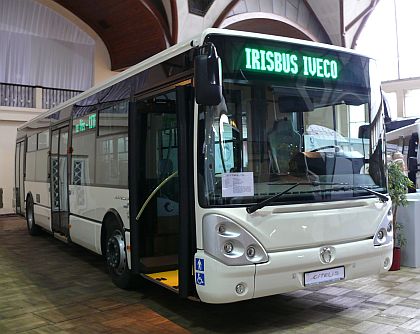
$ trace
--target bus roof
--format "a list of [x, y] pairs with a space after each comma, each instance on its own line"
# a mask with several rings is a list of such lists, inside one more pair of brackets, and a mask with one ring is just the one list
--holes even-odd
[[122, 72], [103, 82], [98, 85], [94, 86], [70, 99], [43, 113], [22, 125], [17, 129], [22, 129], [41, 119], [49, 116], [62, 109], [99, 92], [139, 73], [173, 56], [191, 49], [191, 45], [190, 42], [185, 42], [173, 46], [137, 64], [130, 67]]
[[[200, 42], [196, 44], [201, 45], [204, 41], [206, 36], [212, 34], [223, 35], [228, 36], [247, 37], [259, 39], [264, 39], [272, 41], [276, 41], [294, 44], [303, 45], [342, 52], [368, 58], [373, 59], [372, 57], [363, 53], [350, 49], [333, 45], [310, 41], [280, 36], [258, 33], [241, 31], [225, 29], [215, 28], [209, 28], [204, 30], [201, 36]], [[195, 40], [192, 41], [197, 41], [197, 39]]]
[[197, 37], [170, 47], [137, 64], [130, 67], [122, 72], [103, 82], [98, 85], [94, 86], [72, 98], [60, 104], [53, 108], [48, 110], [23, 124], [17, 129], [23, 129], [38, 121], [47, 117], [75, 103], [131, 77], [174, 56], [182, 53], [194, 47], [202, 45], [206, 37], [211, 34], [214, 34], [226, 36], [247, 37], [259, 39], [264, 39], [274, 41], [278, 41], [300, 45], [304, 45], [348, 53], [370, 58], [353, 50], [348, 49], [331, 45], [285, 37], [249, 32], [215, 28], [207, 28]]
[[401, 137], [408, 137], [412, 135], [413, 133], [417, 133], [420, 134], [420, 120], [418, 120], [414, 123], [386, 133], [386, 139], [387, 141], [391, 141], [399, 139]]

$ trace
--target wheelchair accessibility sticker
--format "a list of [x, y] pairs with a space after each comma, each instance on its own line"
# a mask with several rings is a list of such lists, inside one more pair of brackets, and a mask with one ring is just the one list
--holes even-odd
[[196, 280], [196, 284], [198, 285], [205, 286], [205, 282], [204, 265], [204, 259], [202, 258], [196, 258], [195, 260]]
[[195, 261], [196, 264], [195, 269], [198, 271], [204, 271], [204, 259], [198, 258], [196, 258]]
[[196, 284], [198, 285], [205, 286], [205, 277], [204, 273], [196, 272]]

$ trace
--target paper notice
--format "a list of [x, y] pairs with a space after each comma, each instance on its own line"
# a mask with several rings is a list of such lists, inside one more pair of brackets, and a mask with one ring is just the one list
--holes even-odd
[[222, 197], [233, 197], [250, 196], [254, 196], [254, 187], [253, 172], [242, 172], [240, 173], [226, 173], [222, 174]]

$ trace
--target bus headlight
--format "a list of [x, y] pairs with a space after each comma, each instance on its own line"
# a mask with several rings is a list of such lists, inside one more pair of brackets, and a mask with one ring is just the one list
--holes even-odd
[[255, 256], [256, 252], [255, 248], [254, 246], [250, 246], [247, 248], [247, 252], [246, 253], [248, 258], [253, 258]]
[[380, 244], [383, 244], [386, 240], [386, 234], [387, 234], [385, 229], [382, 228], [377, 232], [376, 237]]
[[243, 265], [261, 263], [268, 261], [268, 256], [260, 242], [241, 226], [231, 219], [221, 215], [215, 214], [208, 214], [203, 219], [203, 246], [205, 252], [213, 256], [222, 262], [228, 265]]
[[392, 216], [392, 212], [391, 210], [391, 215], [389, 211], [388, 213], [383, 219], [376, 231], [373, 239], [374, 243], [375, 246], [379, 246], [387, 244], [393, 241], [393, 236]]
[[232, 253], [232, 252], [234, 248], [232, 243], [230, 242], [226, 242], [224, 245], [224, 250], [226, 254], [228, 254]]

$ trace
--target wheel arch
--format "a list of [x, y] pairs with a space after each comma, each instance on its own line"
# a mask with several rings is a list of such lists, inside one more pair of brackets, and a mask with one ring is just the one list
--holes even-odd
[[107, 230], [112, 222], [116, 222], [123, 231], [125, 230], [123, 221], [118, 211], [113, 208], [110, 208], [106, 213], [102, 221], [101, 234], [101, 254], [104, 255], [105, 244], [106, 242]]
[[32, 193], [30, 191], [26, 194], [25, 201], [25, 215], [28, 232], [30, 235], [34, 236], [39, 234], [40, 232], [40, 227], [36, 225], [35, 221], [34, 202]]
[[[34, 203], [33, 196], [31, 191], [28, 191], [25, 197], [25, 209], [28, 203], [28, 198], [30, 198], [32, 202], [33, 203]], [[26, 216], [26, 213], [25, 214]]]
[[[30, 199], [31, 202], [33, 207], [34, 201], [33, 196], [31, 191], [28, 191], [25, 197], [25, 201], [24, 206], [25, 204], [25, 210], [24, 217], [27, 218], [28, 212], [28, 204]], [[33, 208], [32, 209], [33, 211]]]

